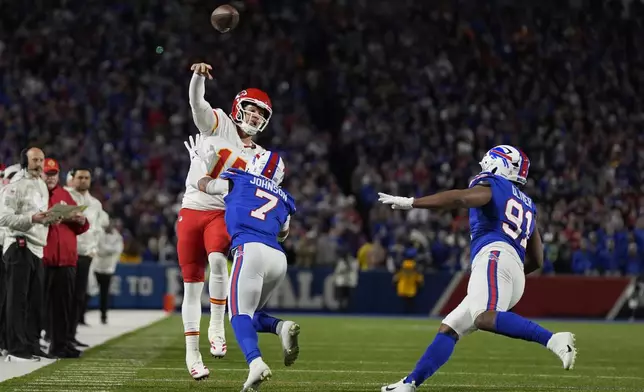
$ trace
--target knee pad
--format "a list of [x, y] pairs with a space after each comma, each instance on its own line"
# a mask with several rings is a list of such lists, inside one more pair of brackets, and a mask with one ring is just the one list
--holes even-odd
[[221, 253], [216, 252], [208, 253], [208, 258], [211, 274], [218, 275], [228, 275], [227, 260], [226, 256]]

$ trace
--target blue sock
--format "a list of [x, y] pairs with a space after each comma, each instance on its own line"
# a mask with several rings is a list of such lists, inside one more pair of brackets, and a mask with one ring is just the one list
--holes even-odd
[[260, 333], [270, 333], [277, 334], [276, 330], [278, 323], [283, 320], [271, 316], [266, 313], [262, 311], [256, 311], [252, 320], [256, 331]]
[[258, 336], [253, 325], [253, 322], [249, 315], [237, 315], [232, 317], [231, 323], [235, 334], [236, 339], [241, 349], [245, 356], [247, 363], [249, 364], [256, 358], [260, 357], [261, 353], [258, 346]]
[[495, 325], [496, 333], [513, 338], [522, 339], [528, 341], [537, 342], [544, 346], [546, 346], [553, 333], [547, 330], [536, 323], [524, 318], [523, 317], [511, 312], [497, 312], [496, 316]]
[[442, 333], [438, 333], [423, 355], [417, 363], [415, 368], [405, 379], [404, 383], [410, 383], [414, 380], [417, 387], [421, 384], [430, 377], [442, 366], [447, 362], [453, 352], [457, 340], [452, 336]]

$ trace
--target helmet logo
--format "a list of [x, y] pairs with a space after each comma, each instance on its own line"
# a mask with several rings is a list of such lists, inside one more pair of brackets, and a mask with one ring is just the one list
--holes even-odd
[[235, 98], [236, 100], [239, 99], [244, 96], [248, 95], [248, 94], [247, 90], [241, 90], [243, 91], [239, 92]]

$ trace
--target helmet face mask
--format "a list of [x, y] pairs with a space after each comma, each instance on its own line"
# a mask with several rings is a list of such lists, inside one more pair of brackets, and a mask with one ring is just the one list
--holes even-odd
[[483, 171], [497, 175], [517, 184], [522, 186], [526, 184], [530, 163], [528, 157], [520, 150], [512, 146], [506, 145], [501, 145], [491, 148], [479, 163]]
[[272, 114], [272, 104], [267, 94], [259, 89], [250, 88], [240, 92], [234, 99], [230, 116], [232, 120], [242, 131], [251, 136], [263, 131], [267, 126]]

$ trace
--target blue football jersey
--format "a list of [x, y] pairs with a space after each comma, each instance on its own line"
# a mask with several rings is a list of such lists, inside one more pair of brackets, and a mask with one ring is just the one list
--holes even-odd
[[484, 246], [493, 242], [502, 241], [512, 246], [517, 252], [522, 262], [524, 262], [527, 243], [535, 228], [537, 211], [532, 199], [527, 196], [510, 181], [502, 177], [489, 173], [481, 173], [472, 180], [469, 187], [486, 184], [491, 187], [492, 199], [487, 205], [479, 208], [469, 208], [469, 219], [471, 234], [471, 261]]
[[282, 250], [277, 238], [282, 226], [290, 215], [296, 211], [295, 203], [292, 196], [268, 179], [251, 174], [239, 169], [231, 168], [219, 176], [230, 181], [230, 192], [223, 198], [226, 205], [225, 219], [228, 232], [231, 237], [231, 249], [243, 244], [251, 242], [259, 242], [277, 249]]

